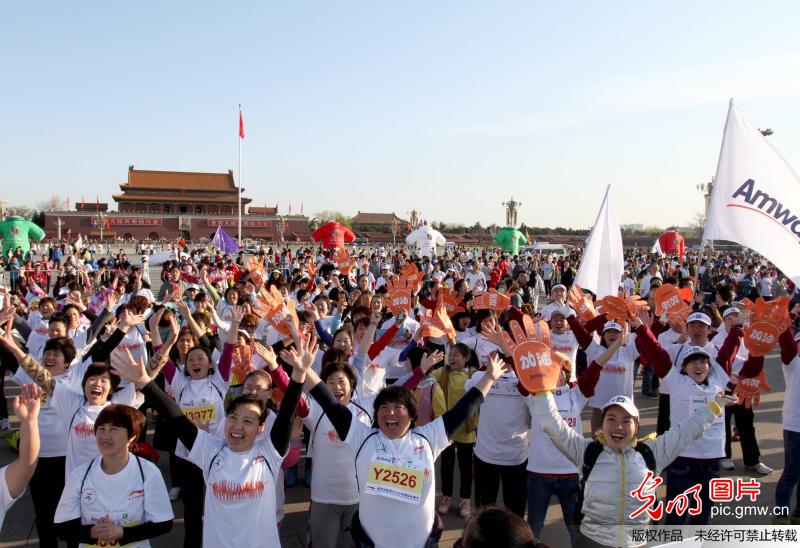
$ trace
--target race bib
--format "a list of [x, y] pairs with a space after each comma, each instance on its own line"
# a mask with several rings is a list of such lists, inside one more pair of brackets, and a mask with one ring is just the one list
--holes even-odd
[[381, 496], [411, 504], [420, 504], [422, 497], [422, 489], [424, 478], [424, 473], [420, 463], [406, 457], [388, 456], [374, 454], [370, 463], [368, 476], [365, 488], [365, 493]]
[[194, 406], [183, 408], [184, 415], [191, 421], [196, 424], [210, 423], [216, 421], [217, 415], [217, 407], [213, 403], [208, 405]]

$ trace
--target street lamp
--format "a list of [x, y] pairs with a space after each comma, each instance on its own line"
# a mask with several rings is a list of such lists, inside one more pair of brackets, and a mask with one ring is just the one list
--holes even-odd
[[393, 246], [397, 245], [396, 244], [396, 235], [398, 231], [400, 223], [400, 221], [394, 218], [391, 222], [391, 228], [393, 240]]
[[102, 241], [104, 238], [104, 229], [105, 223], [107, 216], [101, 211], [99, 211], [97, 216], [100, 229], [100, 240]]

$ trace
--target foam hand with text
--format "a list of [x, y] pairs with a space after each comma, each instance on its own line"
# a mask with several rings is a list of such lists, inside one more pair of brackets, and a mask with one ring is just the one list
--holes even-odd
[[467, 305], [474, 310], [489, 309], [497, 312], [501, 312], [507, 309], [510, 305], [510, 297], [491, 288], [489, 291], [478, 294]]
[[654, 291], [655, 307], [655, 316], [660, 317], [666, 315], [669, 325], [685, 325], [686, 320], [691, 312], [691, 307], [685, 302], [685, 292], [683, 295], [680, 290], [672, 284], [664, 284]]
[[450, 287], [442, 287], [439, 291], [438, 296], [438, 300], [441, 300], [448, 316], [451, 317], [457, 313], [466, 311], [463, 300], [456, 295]]
[[638, 316], [640, 310], [649, 310], [649, 305], [639, 297], [625, 297], [622, 293], [618, 296], [606, 296], [597, 302], [597, 309], [600, 313], [605, 314], [608, 319], [621, 323]]
[[749, 314], [744, 326], [744, 344], [752, 356], [766, 356], [777, 344], [779, 335], [791, 325], [791, 319], [788, 306], [791, 299], [787, 296], [777, 298], [767, 303], [760, 297], [754, 302], [745, 299], [739, 304], [748, 310]]
[[[517, 320], [511, 320], [510, 327], [513, 335], [513, 339], [505, 332], [501, 333], [504, 345], [511, 354], [515, 370], [520, 383], [527, 392], [533, 394], [540, 392], [554, 390], [557, 386], [561, 368], [559, 360], [554, 358], [550, 347], [542, 340], [544, 335], [542, 328], [538, 331], [530, 317], [525, 314], [522, 327]], [[549, 340], [549, 330], [546, 336]]]
[[291, 335], [291, 330], [286, 321], [294, 323], [295, 327], [299, 325], [299, 321], [295, 310], [294, 301], [284, 302], [283, 296], [274, 284], [268, 292], [264, 287], [259, 294], [256, 294], [256, 300], [260, 307], [260, 311], [254, 308], [253, 311], [260, 315], [272, 325], [276, 330], [285, 335]]
[[421, 336], [439, 338], [446, 336], [453, 342], [456, 336], [456, 332], [448, 313], [441, 293], [436, 302], [436, 307], [432, 310], [428, 310], [420, 325]]
[[389, 298], [388, 306], [393, 315], [396, 316], [401, 313], [407, 313], [411, 310], [413, 282], [411, 279], [405, 277], [399, 278], [396, 276], [391, 276], [387, 281], [388, 296]]
[[354, 263], [351, 258], [348, 252], [345, 248], [338, 248], [334, 256], [334, 259], [338, 266], [339, 271], [346, 276], [348, 275]]
[[412, 291], [416, 291], [422, 282], [424, 277], [424, 272], [420, 271], [415, 263], [411, 262], [406, 262], [403, 266], [400, 271], [401, 278], [406, 279], [407, 283], [412, 289]]
[[591, 297], [583, 292], [578, 284], [573, 284], [570, 289], [568, 296], [568, 303], [577, 313], [582, 322], [586, 322], [591, 320], [597, 316]]
[[744, 378], [734, 374], [731, 377], [731, 382], [735, 383], [734, 395], [738, 398], [738, 402], [741, 406], [742, 402], [747, 408], [758, 407], [760, 403], [760, 394], [763, 392], [771, 392], [773, 388], [769, 384], [766, 378], [765, 370], [762, 369], [758, 376], [751, 378]]

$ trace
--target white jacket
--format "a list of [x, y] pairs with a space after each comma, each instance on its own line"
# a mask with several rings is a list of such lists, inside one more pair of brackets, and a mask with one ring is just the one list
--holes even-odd
[[[648, 469], [642, 456], [630, 445], [620, 452], [604, 445], [585, 486], [581, 530], [584, 535], [604, 545], [633, 547], [642, 546], [645, 542], [635, 542], [632, 537], [632, 529], [647, 529], [650, 518], [645, 511], [633, 520], [629, 516], [643, 505], [629, 493], [638, 488], [646, 477]], [[716, 417], [711, 408], [714, 404], [700, 408], [687, 418], [654, 440], [644, 442], [652, 449], [658, 474], [668, 466], [684, 449], [701, 436]], [[559, 414], [552, 395], [548, 392], [545, 397], [535, 396], [535, 411], [543, 430], [559, 450], [581, 470], [586, 449], [592, 440], [577, 433], [565, 423]]]

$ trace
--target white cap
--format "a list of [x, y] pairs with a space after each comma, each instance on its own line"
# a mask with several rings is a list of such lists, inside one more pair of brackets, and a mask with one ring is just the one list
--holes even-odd
[[198, 285], [193, 283], [191, 283], [186, 286], [186, 290], [198, 290], [200, 289]]
[[612, 406], [619, 406], [621, 407], [632, 416], [639, 418], [639, 412], [631, 398], [623, 395], [619, 395], [611, 398], [602, 408], [602, 411]]
[[623, 330], [622, 326], [618, 323], [613, 321], [609, 321], [604, 325], [603, 329], [603, 333], [604, 333], [609, 330], [613, 329], [622, 332]]
[[723, 312], [722, 317], [725, 318], [730, 315], [733, 314], [738, 314], [741, 312], [739, 308], [732, 306], [728, 308]]
[[551, 294], [557, 289], [562, 289], [565, 291], [567, 290], [566, 286], [562, 284], [555, 284], [551, 289]]
[[712, 358], [711, 354], [702, 347], [698, 346], [694, 346], [689, 348], [683, 361], [684, 365], [688, 360], [697, 356], [702, 356], [708, 359]]
[[687, 324], [694, 321], [698, 321], [703, 323], [706, 325], [711, 326], [712, 324], [710, 317], [706, 314], [702, 312], [694, 312], [687, 317]]

